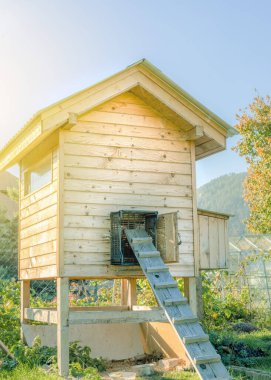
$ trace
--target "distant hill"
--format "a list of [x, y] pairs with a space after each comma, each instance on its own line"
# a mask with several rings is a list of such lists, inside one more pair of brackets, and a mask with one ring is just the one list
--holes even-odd
[[8, 218], [12, 218], [15, 212], [17, 212], [18, 208], [18, 204], [7, 196], [7, 188], [17, 188], [18, 186], [18, 178], [8, 172], [3, 172], [1, 173], [0, 174], [0, 208], [6, 210], [8, 214], [6, 214]]
[[246, 233], [246, 228], [243, 221], [248, 217], [249, 212], [246, 204], [242, 197], [243, 189], [243, 183], [246, 173], [231, 173], [233, 174], [224, 175], [213, 180], [202, 186], [198, 190], [198, 207], [204, 209], [208, 210], [233, 214], [234, 216], [230, 218], [229, 227], [229, 236], [235, 236]]

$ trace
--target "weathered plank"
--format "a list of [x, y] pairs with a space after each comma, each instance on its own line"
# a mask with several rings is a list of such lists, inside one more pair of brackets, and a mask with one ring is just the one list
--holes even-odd
[[114, 147], [94, 145], [76, 144], [66, 142], [64, 146], [64, 153], [72, 155], [95, 157], [103, 157], [112, 158], [142, 160], [143, 158], [147, 161], [161, 162], [178, 163], [190, 163], [190, 153], [188, 149], [183, 149], [186, 151], [170, 151], [164, 152], [157, 150], [151, 150], [140, 148]]
[[107, 157], [106, 158], [71, 155], [65, 155], [65, 167], [92, 168], [108, 169], [117, 170], [129, 170], [141, 172], [175, 173], [178, 174], [191, 175], [191, 165], [188, 163], [174, 163], [160, 162], [158, 166], [156, 161], [144, 160], [144, 157], [142, 155], [142, 160], [138, 160], [130, 159], [130, 160]]

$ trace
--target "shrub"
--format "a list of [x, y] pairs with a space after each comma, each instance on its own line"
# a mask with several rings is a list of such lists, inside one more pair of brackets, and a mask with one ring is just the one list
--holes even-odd
[[18, 281], [12, 280], [9, 281], [5, 280], [0, 280], [0, 338], [4, 343], [10, 347], [19, 341], [20, 337], [20, 317], [19, 319], [20, 312], [19, 308], [20, 300], [20, 285]]

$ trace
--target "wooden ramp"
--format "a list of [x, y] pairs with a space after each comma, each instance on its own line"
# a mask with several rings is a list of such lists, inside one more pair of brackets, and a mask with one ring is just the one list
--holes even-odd
[[151, 238], [144, 229], [126, 229], [126, 235], [130, 245], [142, 269], [150, 284], [158, 302], [164, 310], [168, 320], [180, 338], [188, 356], [192, 363], [200, 378], [204, 380], [214, 379], [227, 380], [232, 379], [227, 370], [221, 361], [221, 359], [210, 342], [208, 336], [204, 332], [196, 317], [194, 316], [186, 298], [181, 293], [176, 282], [171, 275], [168, 268], [164, 263], [159, 253], [153, 244]]

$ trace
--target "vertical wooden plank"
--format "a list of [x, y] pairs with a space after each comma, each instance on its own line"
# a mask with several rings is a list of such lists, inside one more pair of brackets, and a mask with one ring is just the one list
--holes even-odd
[[128, 281], [128, 301], [127, 303], [130, 310], [132, 309], [133, 305], [136, 305], [137, 303], [137, 295], [136, 282], [136, 278], [129, 278]]
[[226, 253], [227, 249], [226, 244], [225, 227], [225, 223], [228, 222], [224, 219], [218, 219], [218, 241], [219, 245], [218, 256], [218, 262], [219, 268], [226, 268]]
[[58, 320], [57, 327], [57, 355], [58, 367], [60, 376], [68, 376], [69, 372], [69, 278], [57, 278], [57, 316]]
[[58, 161], [58, 193], [57, 216], [57, 253], [56, 257], [57, 267], [57, 273], [60, 278], [64, 272], [64, 239], [63, 234], [64, 228], [63, 223], [64, 225], [64, 143], [63, 134], [62, 130], [59, 130], [59, 138]]
[[177, 212], [168, 213], [162, 214], [158, 217], [157, 226], [157, 247], [160, 252], [164, 262], [168, 263], [179, 262], [179, 256], [178, 235], [177, 216]]
[[209, 220], [208, 216], [199, 215], [199, 234], [200, 254], [200, 268], [202, 269], [206, 269], [210, 268], [210, 257], [209, 236]]
[[203, 300], [203, 296], [202, 279], [200, 274], [197, 278], [196, 276], [196, 293], [197, 315], [200, 320], [202, 320], [204, 316]]
[[189, 303], [190, 306], [195, 316], [196, 315], [197, 317], [197, 295], [196, 282], [196, 278], [194, 277], [185, 277], [184, 280], [184, 294], [187, 299], [188, 299]]
[[215, 269], [219, 267], [218, 260], [218, 252], [219, 248], [218, 237], [218, 225], [217, 218], [211, 217], [209, 219], [209, 235], [210, 255], [210, 267], [211, 269]]
[[121, 279], [121, 305], [123, 306], [127, 305], [128, 301], [128, 285], [129, 287], [128, 280], [126, 279]]
[[183, 292], [185, 297], [189, 300], [189, 284], [188, 277], [184, 277], [183, 279], [184, 283], [184, 292]]
[[192, 199], [193, 221], [193, 246], [195, 269], [195, 276], [199, 275], [200, 260], [199, 251], [199, 233], [198, 224], [197, 203], [196, 178], [195, 152], [195, 142], [191, 140], [190, 144], [191, 160], [191, 170], [192, 192]]
[[20, 319], [21, 323], [21, 338], [25, 343], [25, 339], [22, 327], [22, 324], [26, 323], [24, 316], [24, 309], [30, 307], [30, 280], [24, 280], [22, 281], [21, 282], [21, 315]]
[[229, 221], [228, 219], [224, 221], [224, 227], [225, 243], [225, 268], [228, 268], [229, 250], [229, 242], [228, 229], [228, 225]]

